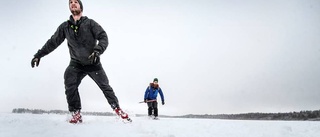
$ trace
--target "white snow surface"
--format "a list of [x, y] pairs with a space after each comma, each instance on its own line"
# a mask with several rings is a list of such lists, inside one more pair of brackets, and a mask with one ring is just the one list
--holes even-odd
[[227, 120], [205, 119], [164, 118], [160, 118], [160, 120], [152, 120], [146, 117], [132, 117], [133, 121], [132, 123], [124, 123], [119, 118], [112, 116], [90, 116], [84, 115], [83, 118], [84, 122], [80, 124], [71, 124], [66, 121], [70, 116], [66, 115], [46, 114], [22, 114], [0, 113], [0, 137], [320, 137], [320, 122], [312, 121], [263, 121]]

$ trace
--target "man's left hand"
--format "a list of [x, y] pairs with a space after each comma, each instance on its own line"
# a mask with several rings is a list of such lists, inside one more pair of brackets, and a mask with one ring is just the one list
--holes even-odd
[[96, 51], [95, 51], [87, 58], [89, 59], [91, 64], [98, 64], [100, 60], [100, 53]]

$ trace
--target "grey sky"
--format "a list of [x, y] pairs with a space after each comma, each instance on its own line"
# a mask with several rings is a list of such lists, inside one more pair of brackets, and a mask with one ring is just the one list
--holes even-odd
[[[107, 0], [82, 0], [84, 7], [84, 15], [97, 21], [107, 32], [110, 43], [105, 53], [101, 56], [103, 66], [120, 101], [120, 105], [132, 113], [147, 113], [147, 107], [143, 104], [137, 104], [142, 101], [145, 90], [154, 77], [159, 78], [159, 83], [165, 94], [166, 106], [160, 106], [160, 114], [177, 115], [193, 113], [198, 114], [242, 113], [247, 112], [276, 112], [320, 109], [320, 0], [314, 0], [198, 0], [119, 0], [115, 1]], [[63, 75], [69, 61], [69, 54], [66, 41], [52, 53], [41, 59], [39, 68], [31, 69], [30, 62], [33, 56], [51, 36], [62, 22], [67, 20], [70, 14], [67, 0], [44, 1], [36, 0], [13, 0], [9, 1], [0, 1], [1, 33], [0, 31], [2, 54], [0, 97], [0, 112], [10, 112], [14, 107], [68, 110], [64, 92]], [[112, 111], [101, 91], [90, 78], [86, 76], [79, 88], [84, 111]]]

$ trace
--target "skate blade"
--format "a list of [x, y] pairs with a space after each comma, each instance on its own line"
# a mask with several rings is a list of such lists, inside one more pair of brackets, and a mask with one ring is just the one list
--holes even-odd
[[132, 123], [132, 120], [129, 118], [125, 118], [127, 119], [122, 119], [122, 122], [126, 124], [131, 123]]

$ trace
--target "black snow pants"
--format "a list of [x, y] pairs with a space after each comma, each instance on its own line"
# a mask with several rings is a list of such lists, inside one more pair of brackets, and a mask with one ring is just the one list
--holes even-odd
[[97, 65], [93, 65], [83, 66], [79, 64], [72, 62], [71, 62], [69, 66], [67, 68], [64, 75], [65, 92], [67, 100], [68, 106], [69, 111], [73, 112], [77, 110], [81, 110], [81, 102], [79, 93], [78, 88], [83, 78], [87, 75], [88, 75], [92, 78], [102, 91], [108, 102], [111, 106], [113, 109], [117, 107], [119, 107], [118, 100], [112, 88], [109, 84], [109, 81], [107, 76], [101, 64]]
[[152, 101], [154, 102], [147, 102], [148, 108], [148, 115], [151, 116], [153, 114], [156, 118], [158, 115], [158, 105], [157, 101]]

